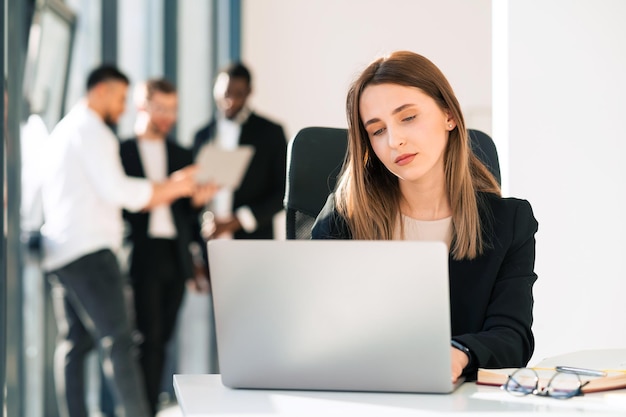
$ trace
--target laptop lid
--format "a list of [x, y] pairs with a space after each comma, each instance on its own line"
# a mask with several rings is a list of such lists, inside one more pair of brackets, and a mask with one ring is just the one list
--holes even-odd
[[442, 242], [318, 240], [213, 240], [208, 244], [220, 371], [224, 385], [235, 388], [293, 389], [401, 392], [447, 393], [454, 389], [451, 380], [448, 250]]

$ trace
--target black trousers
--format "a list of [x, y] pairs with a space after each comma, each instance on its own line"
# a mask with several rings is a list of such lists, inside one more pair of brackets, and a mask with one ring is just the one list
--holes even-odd
[[60, 416], [86, 417], [84, 366], [86, 356], [97, 344], [103, 359], [104, 375], [117, 405], [117, 409], [126, 416], [148, 417], [148, 408], [136, 356], [136, 349], [132, 336], [132, 329], [124, 303], [123, 280], [115, 255], [109, 250], [101, 250], [82, 257], [51, 273], [50, 280], [53, 286], [52, 295], [59, 332], [59, 336], [55, 354], [55, 379]]
[[[152, 412], [156, 414], [163, 375], [166, 352], [166, 346], [172, 335], [175, 328], [178, 314], [184, 294], [186, 277], [181, 276], [176, 241], [167, 239], [151, 239], [145, 242], [146, 247], [134, 249], [135, 253], [140, 253], [143, 259], [139, 262], [134, 254], [131, 260], [131, 281], [133, 289], [137, 328], [142, 335], [143, 339], [139, 346], [140, 350], [140, 363]], [[146, 253], [150, 254], [149, 258], [145, 258]]]

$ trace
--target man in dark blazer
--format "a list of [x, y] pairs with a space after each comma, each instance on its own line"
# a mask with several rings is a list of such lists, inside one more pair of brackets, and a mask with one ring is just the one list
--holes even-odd
[[207, 216], [215, 223], [209, 227], [203, 226], [203, 230], [210, 230], [205, 237], [227, 237], [239, 239], [270, 239], [274, 237], [273, 226], [273, 216], [282, 209], [285, 189], [287, 141], [281, 126], [251, 111], [247, 104], [251, 91], [251, 76], [249, 71], [242, 63], [234, 63], [221, 71], [216, 79], [213, 92], [218, 113], [209, 124], [198, 131], [194, 139], [194, 153], [197, 154], [200, 148], [209, 144], [230, 150], [240, 145], [250, 145], [254, 147], [255, 152], [240, 186], [237, 190], [220, 189], [213, 202], [213, 207], [209, 208], [215, 216]]
[[[140, 347], [140, 361], [152, 410], [156, 414], [165, 360], [165, 349], [174, 329], [185, 288], [185, 282], [196, 277], [190, 246], [199, 235], [198, 208], [203, 206], [217, 190], [211, 185], [198, 187], [192, 198], [178, 199], [170, 205], [158, 206], [151, 210], [137, 213], [123, 212], [130, 229], [128, 239], [132, 244], [132, 252], [130, 260], [130, 274], [133, 290], [137, 327], [143, 338]], [[123, 142], [120, 148], [122, 163], [127, 175], [133, 177], [147, 177], [157, 182], [170, 173], [192, 164], [192, 152], [166, 139], [176, 120], [177, 106], [177, 96], [174, 86], [165, 79], [152, 79], [139, 87], [137, 96], [139, 108], [136, 137]]]

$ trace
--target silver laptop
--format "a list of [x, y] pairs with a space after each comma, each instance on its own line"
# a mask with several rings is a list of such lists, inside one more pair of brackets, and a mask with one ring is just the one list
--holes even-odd
[[256, 240], [215, 240], [209, 242], [208, 249], [215, 312], [219, 365], [224, 385], [235, 388], [287, 389], [435, 393], [449, 393], [455, 389], [451, 381], [449, 289], [448, 276], [448, 250], [444, 243], [436, 242], [382, 241]]

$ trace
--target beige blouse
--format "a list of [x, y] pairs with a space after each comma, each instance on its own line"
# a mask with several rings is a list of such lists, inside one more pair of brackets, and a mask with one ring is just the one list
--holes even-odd
[[394, 240], [407, 240], [430, 241], [443, 241], [450, 248], [452, 240], [452, 217], [447, 217], [439, 220], [427, 221], [419, 220], [403, 215], [401, 217], [404, 228], [404, 236], [402, 236], [399, 223], [394, 232]]

